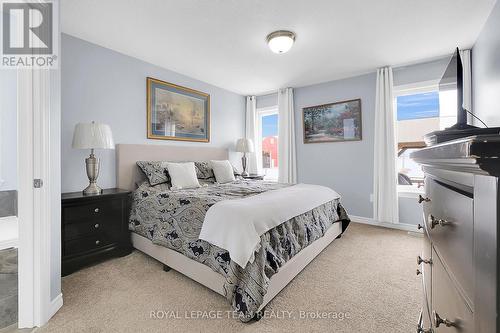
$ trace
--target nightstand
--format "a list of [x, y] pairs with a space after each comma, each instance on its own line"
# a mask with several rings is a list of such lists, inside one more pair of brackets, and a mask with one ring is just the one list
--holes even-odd
[[263, 180], [265, 176], [266, 175], [254, 174], [250, 174], [247, 176], [241, 176], [245, 179], [259, 180]]
[[128, 226], [130, 191], [118, 189], [105, 189], [101, 195], [84, 196], [82, 192], [62, 193], [62, 229], [61, 234], [62, 244], [62, 276], [67, 275], [83, 267], [112, 257], [123, 256], [132, 252], [130, 233]]

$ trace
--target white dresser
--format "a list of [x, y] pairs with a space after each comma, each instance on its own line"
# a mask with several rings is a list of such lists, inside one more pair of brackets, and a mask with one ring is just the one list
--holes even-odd
[[425, 197], [420, 198], [424, 213], [423, 222], [418, 226], [424, 230], [424, 245], [421, 253], [417, 257], [417, 275], [421, 276], [423, 287], [423, 306], [417, 327], [417, 332], [448, 332], [477, 333], [496, 332], [499, 327], [497, 315], [499, 306], [498, 283], [498, 263], [499, 207], [500, 143], [500, 135], [485, 135], [456, 140], [419, 150], [411, 155], [414, 160], [423, 165], [425, 176]]

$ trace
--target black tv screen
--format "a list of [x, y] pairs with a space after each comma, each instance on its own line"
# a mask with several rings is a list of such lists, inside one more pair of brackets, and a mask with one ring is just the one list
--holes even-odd
[[[463, 69], [458, 47], [453, 55], [452, 55], [447, 67], [439, 83], [440, 103], [440, 115], [452, 114], [456, 111], [457, 119], [457, 123], [454, 127], [460, 127], [467, 124], [467, 117], [466, 113], [463, 109]], [[449, 98], [452, 93], [454, 98]], [[446, 100], [446, 103], [441, 102]]]

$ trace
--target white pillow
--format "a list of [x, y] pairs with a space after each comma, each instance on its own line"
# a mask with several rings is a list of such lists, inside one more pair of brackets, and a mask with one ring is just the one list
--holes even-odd
[[182, 189], [197, 188], [201, 187], [198, 181], [196, 173], [195, 166], [193, 162], [188, 162], [184, 163], [167, 163], [167, 168], [171, 179], [172, 189]]
[[223, 184], [223, 183], [227, 183], [235, 181], [234, 173], [233, 168], [231, 164], [228, 160], [217, 161], [215, 160], [211, 160], [211, 165], [217, 182]]

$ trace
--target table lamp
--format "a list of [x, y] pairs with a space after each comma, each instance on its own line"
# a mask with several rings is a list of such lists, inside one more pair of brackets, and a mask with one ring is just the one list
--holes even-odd
[[236, 151], [239, 152], [243, 153], [242, 162], [243, 171], [242, 176], [248, 176], [249, 174], [247, 171], [247, 165], [248, 159], [246, 154], [254, 152], [254, 145], [251, 139], [242, 138], [237, 141], [236, 147]]
[[86, 170], [89, 181], [88, 187], [83, 190], [83, 195], [97, 195], [102, 193], [102, 189], [96, 183], [99, 174], [100, 160], [94, 154], [94, 149], [114, 149], [114, 144], [111, 130], [108, 125], [94, 122], [90, 123], [78, 123], [75, 127], [72, 144], [72, 147], [76, 149], [90, 149], [90, 156], [85, 159], [86, 166]]

